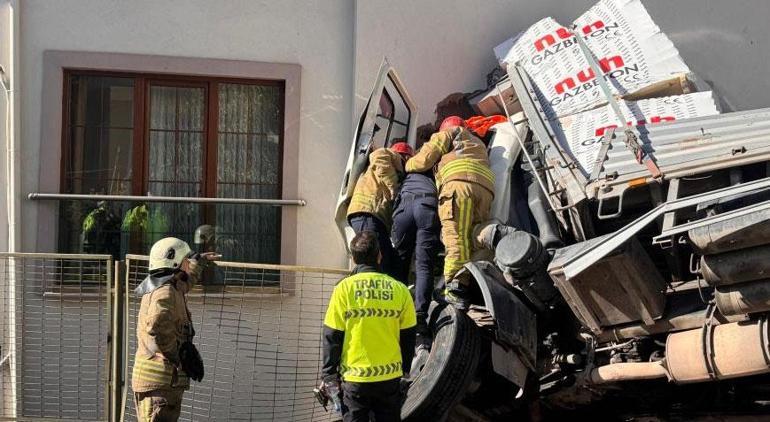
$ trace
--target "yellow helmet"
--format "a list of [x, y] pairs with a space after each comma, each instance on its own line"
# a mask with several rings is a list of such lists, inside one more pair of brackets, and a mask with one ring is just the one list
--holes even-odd
[[184, 259], [190, 256], [192, 251], [187, 243], [177, 238], [171, 237], [167, 237], [156, 242], [151, 248], [149, 258], [149, 272], [165, 269], [175, 269], [179, 267]]

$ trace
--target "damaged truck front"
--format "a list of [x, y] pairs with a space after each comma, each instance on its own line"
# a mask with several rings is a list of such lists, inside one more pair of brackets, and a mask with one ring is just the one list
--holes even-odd
[[[477, 230], [480, 251], [465, 268], [475, 279], [473, 305], [466, 316], [441, 303], [433, 308], [431, 326], [435, 338], [430, 357], [410, 389], [401, 415], [407, 420], [442, 419], [452, 410], [490, 419], [531, 412], [533, 407], [555, 410], [594, 406], [638, 415], [699, 411], [764, 411], [762, 395], [770, 381], [770, 324], [770, 109], [720, 113], [712, 94], [702, 87], [638, 0], [603, 0], [566, 28], [547, 17], [494, 50], [507, 74], [470, 100], [479, 115], [503, 114], [508, 121], [493, 126], [488, 152], [495, 177], [494, 221]], [[356, 178], [366, 167], [366, 153], [373, 146], [390, 145], [395, 138], [406, 138], [414, 146], [416, 110], [392, 68], [385, 62], [358, 129], [339, 200], [337, 224], [345, 234], [344, 211]]]

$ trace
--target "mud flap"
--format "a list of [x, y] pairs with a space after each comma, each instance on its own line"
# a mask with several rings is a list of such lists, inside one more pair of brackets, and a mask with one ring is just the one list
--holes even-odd
[[535, 370], [537, 341], [536, 316], [518, 296], [514, 289], [505, 282], [502, 272], [494, 264], [487, 262], [472, 262], [465, 265], [464, 270], [470, 272], [480, 291], [486, 307], [495, 321], [495, 343], [493, 347], [493, 368], [495, 372], [521, 387], [526, 376], [524, 369]]

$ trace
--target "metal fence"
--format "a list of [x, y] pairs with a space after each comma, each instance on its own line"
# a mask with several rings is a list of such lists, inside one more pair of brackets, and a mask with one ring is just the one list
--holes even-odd
[[[324, 312], [334, 286], [348, 271], [332, 269], [222, 262], [218, 264], [222, 272], [219, 282], [197, 286], [188, 294], [188, 302], [196, 332], [195, 342], [199, 349], [205, 365], [205, 377], [201, 383], [193, 382], [183, 401], [182, 420], [315, 421], [332, 419], [314, 400], [312, 390], [317, 384], [320, 370], [321, 330]], [[123, 373], [126, 385], [123, 401], [123, 420], [135, 420], [133, 393], [130, 388], [130, 378], [136, 346], [136, 319], [140, 302], [132, 291], [147, 276], [147, 258], [143, 256], [126, 256], [125, 313], [126, 364]]]
[[41, 419], [108, 420], [111, 314], [112, 258], [108, 255], [20, 254], [0, 253], [0, 419], [11, 420]]
[[[133, 393], [130, 388], [130, 377], [136, 345], [136, 319], [139, 303], [132, 291], [147, 274], [147, 257], [127, 255], [125, 265], [115, 266], [110, 255], [0, 253], [0, 420], [135, 420]], [[324, 421], [332, 419], [313, 399], [312, 390], [317, 384], [320, 370], [321, 326], [328, 299], [335, 284], [347, 270], [222, 262], [218, 282], [198, 286], [187, 296], [197, 334], [195, 339], [206, 365], [206, 375], [202, 383], [194, 383], [183, 400], [182, 420]]]

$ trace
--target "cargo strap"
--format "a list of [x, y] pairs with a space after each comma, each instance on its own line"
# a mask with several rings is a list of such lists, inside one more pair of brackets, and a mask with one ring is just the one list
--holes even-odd
[[593, 54], [587, 46], [581, 35], [572, 32], [582, 52], [589, 64], [595, 75], [595, 78], [618, 120], [618, 124], [624, 128], [625, 137], [624, 142], [626, 146], [633, 154], [638, 164], [644, 164], [654, 179], [659, 181], [663, 175], [652, 156], [647, 153], [632, 130], [626, 124], [626, 120], [622, 113], [618, 104], [612, 94], [600, 68]]
[[608, 151], [609, 151], [612, 141], [615, 137], [615, 127], [610, 127], [605, 133], [602, 141], [600, 150], [595, 162], [592, 172], [590, 176], [590, 180], [596, 180], [599, 176], [603, 167], [603, 164], [606, 159]]

